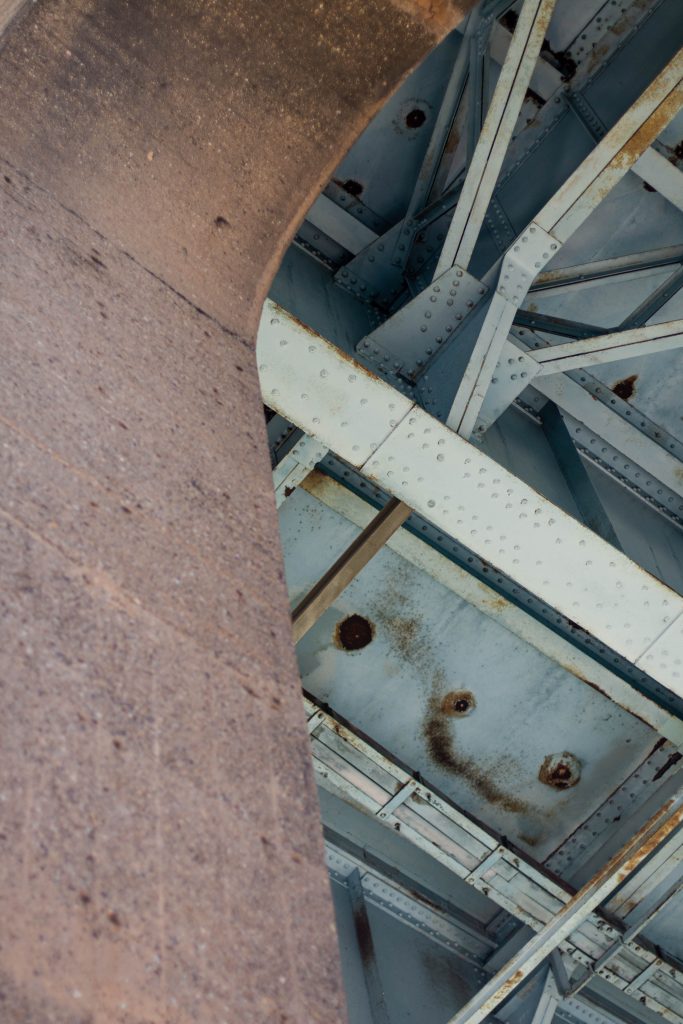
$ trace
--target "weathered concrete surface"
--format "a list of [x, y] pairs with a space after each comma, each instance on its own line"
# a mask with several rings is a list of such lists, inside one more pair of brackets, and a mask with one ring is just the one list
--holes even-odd
[[253, 333], [264, 291], [295, 222], [343, 149], [391, 88], [459, 13], [447, 3], [293, 0], [157, 0], [51, 0], [35, 7], [14, 29], [0, 56], [0, 678], [3, 712], [0, 729], [0, 1019], [7, 1024], [152, 1024], [340, 1021], [343, 1014], [334, 934], [284, 589], [253, 349]]
[[459, 20], [457, 5], [443, 0], [370, 0], [273, 0], [146, 0], [50, 0], [11, 35], [0, 65], [0, 153], [58, 196], [61, 201], [208, 312], [242, 333], [254, 331], [255, 312], [280, 258], [285, 239], [345, 149], [403, 74], [433, 45], [435, 34]]

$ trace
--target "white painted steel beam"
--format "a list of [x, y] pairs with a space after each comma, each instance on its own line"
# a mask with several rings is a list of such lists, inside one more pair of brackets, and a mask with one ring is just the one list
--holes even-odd
[[674, 57], [639, 98], [619, 120], [552, 198], [546, 204], [534, 220], [563, 243], [575, 232], [600, 202], [623, 177], [683, 106], [683, 48]]
[[513, 322], [515, 312], [523, 301], [536, 276], [632, 166], [683, 106], [683, 49], [672, 60], [601, 141], [508, 249], [503, 259], [496, 289], [464, 375], [458, 386], [447, 420], [448, 425], [464, 437], [469, 437], [473, 432], [500, 354]]
[[624, 359], [650, 355], [683, 347], [683, 319], [671, 321], [579, 340], [528, 352], [539, 366], [538, 375], [543, 376]]
[[455, 264], [467, 270], [515, 125], [541, 49], [555, 4], [555, 0], [524, 0], [515, 31], [504, 61], [481, 133], [469, 165], [461, 194], [444, 242], [434, 275], [435, 279]]
[[660, 153], [652, 148], [648, 148], [633, 166], [633, 171], [642, 179], [680, 210], [683, 210], [683, 173]]
[[604, 542], [534, 490], [321, 337], [268, 300], [264, 307], [258, 341], [258, 355], [264, 399], [269, 405], [330, 448], [380, 486], [458, 540], [620, 654], [642, 667], [673, 691], [683, 696], [683, 598]]
[[306, 220], [319, 230], [326, 234], [344, 248], [355, 255], [376, 239], [378, 235], [372, 229], [358, 220], [351, 214], [322, 193], [315, 201], [306, 215]]
[[280, 507], [291, 491], [300, 485], [313, 468], [326, 455], [326, 448], [318, 442], [304, 435], [291, 450], [273, 470], [273, 483], [275, 491], [276, 507]]

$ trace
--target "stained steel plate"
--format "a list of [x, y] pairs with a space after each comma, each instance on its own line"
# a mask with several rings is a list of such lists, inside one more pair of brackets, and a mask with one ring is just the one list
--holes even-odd
[[[554, 662], [386, 547], [349, 587], [297, 647], [304, 687], [462, 806], [542, 860], [549, 853], [648, 755], [657, 734]], [[357, 533], [355, 526], [300, 489], [282, 505], [280, 516], [288, 586], [293, 602], [302, 596]], [[539, 773], [548, 754], [571, 752], [581, 764], [581, 779], [563, 792], [540, 781]], [[373, 639], [360, 650], [344, 650], [338, 627], [351, 614], [367, 620]], [[471, 703], [463, 717], [441, 710], [457, 692]]]

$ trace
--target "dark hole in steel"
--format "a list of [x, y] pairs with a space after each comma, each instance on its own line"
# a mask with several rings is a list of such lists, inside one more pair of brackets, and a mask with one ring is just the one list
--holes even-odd
[[514, 32], [518, 19], [518, 14], [513, 11], [507, 11], [500, 19], [500, 24], [510, 32]]
[[656, 192], [656, 189], [646, 181], [643, 181], [643, 187], [646, 191], [651, 192]]
[[405, 121], [408, 128], [415, 129], [421, 127], [424, 123], [426, 119], [426, 115], [424, 111], [419, 108], [415, 108], [406, 115]]
[[673, 152], [674, 156], [679, 160], [683, 160], [683, 140], [674, 147]]
[[459, 691], [451, 691], [444, 696], [441, 702], [441, 709], [444, 714], [461, 717], [470, 713], [476, 706], [476, 701], [472, 693], [468, 691], [461, 690]]
[[353, 651], [364, 648], [372, 641], [374, 634], [373, 624], [367, 619], [357, 614], [352, 614], [338, 624], [336, 632], [336, 636], [339, 646], [346, 650]]
[[639, 375], [634, 374], [619, 381], [611, 388], [612, 392], [622, 399], [628, 401], [635, 394], [635, 385]]
[[359, 182], [353, 179], [348, 179], [342, 184], [342, 188], [348, 193], [356, 197], [360, 197], [364, 190], [364, 186]]

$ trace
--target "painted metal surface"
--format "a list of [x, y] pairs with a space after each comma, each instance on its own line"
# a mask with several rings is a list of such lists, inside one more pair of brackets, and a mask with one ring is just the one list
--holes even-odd
[[[599, 872], [576, 896], [541, 868], [508, 846], [421, 781], [407, 802], [382, 823], [426, 851], [544, 937], [544, 932], [558, 917], [563, 927], [579, 903], [590, 902], [603, 884], [607, 891], [616, 884], [614, 870], [623, 878], [654, 847], [628, 843], [619, 858]], [[412, 776], [385, 753], [380, 751], [310, 700], [306, 698], [316, 775], [320, 785], [376, 819], [397, 786], [404, 786]], [[642, 1005], [679, 1024], [683, 992], [683, 974], [678, 966], [638, 938], [629, 940], [611, 962], [599, 969], [599, 977], [620, 992], [636, 993]], [[623, 929], [617, 920], [593, 910], [557, 943], [569, 962], [579, 969], [592, 966], [610, 948]], [[656, 827], [672, 832], [681, 813], [675, 800], [670, 800], [650, 822], [648, 835], [656, 834]], [[625, 853], [634, 845], [640, 852]]]
[[[429, 780], [474, 815], [484, 812], [486, 820], [521, 846], [543, 857], [578, 826], [595, 806], [603, 787], [615, 788], [627, 763], [635, 769], [654, 743], [653, 733], [580, 679], [506, 629], [496, 616], [502, 600], [490, 593], [488, 614], [470, 603], [390, 548], [383, 549], [297, 646], [304, 687]], [[307, 591], [336, 546], [343, 547], [357, 534], [354, 525], [300, 489], [280, 509], [287, 581], [294, 600]], [[582, 783], [566, 791], [541, 783], [539, 775], [546, 756], [567, 750], [582, 764]], [[354, 614], [371, 623], [372, 640], [357, 650], [345, 649], [339, 637], [339, 625]], [[463, 715], [445, 705], [458, 694], [469, 694], [470, 706]], [[533, 711], [543, 707], [545, 726], [541, 734], [535, 726]]]
[[[569, 935], [577, 925], [643, 863], [653, 850], [662, 845], [683, 820], [683, 789], [662, 807], [653, 817], [615, 856], [608, 865], [584, 886], [516, 955], [450, 1020], [448, 1024], [479, 1024], [522, 983], [525, 978]], [[598, 960], [600, 971], [622, 946], [613, 944]]]
[[257, 346], [264, 396], [279, 411], [353, 464], [364, 469], [365, 474], [448, 533], [467, 538], [470, 547], [515, 578], [638, 665], [656, 642], [656, 652], [648, 660], [648, 670], [677, 693], [683, 690], [673, 673], [679, 669], [668, 656], [667, 632], [683, 612], [683, 599], [638, 568], [635, 564], [431, 416], [268, 301], [264, 310]]
[[[400, 863], [418, 876], [437, 903], [448, 892], [451, 918], [471, 929], [456, 955], [472, 958], [479, 989], [522, 943], [561, 917], [571, 893], [510, 847], [511, 841], [578, 888], [602, 871], [610, 857], [679, 786], [683, 723], [683, 425], [681, 405], [683, 288], [683, 30], [678, 0], [557, 0], [552, 19], [529, 47], [529, 31], [553, 4], [483, 0], [468, 20], [407, 80], [342, 162], [298, 234], [274, 285], [258, 342], [265, 396], [281, 436], [273, 453], [282, 527], [288, 582], [295, 603], [392, 498], [411, 506], [413, 513], [299, 642], [297, 650], [305, 688], [369, 737], [370, 745], [311, 703], [309, 725], [327, 832], [357, 860], [334, 881], [345, 889], [349, 870], [359, 870], [366, 900], [369, 886], [384, 886], [386, 919], [420, 931], [407, 877], [398, 900], [386, 889]], [[681, 1020], [680, 926], [683, 835], [676, 831], [608, 901], [562, 941], [551, 972], [530, 978], [495, 1010], [494, 1024], [532, 1024], [534, 1019], [572, 1024], [650, 1024]], [[423, 1007], [405, 982], [430, 986], [419, 959], [392, 924], [377, 932], [377, 958], [389, 1020], [447, 1021], [468, 1001], [462, 990], [445, 1001], [430, 991]], [[356, 953], [348, 961], [354, 1021], [368, 1022], [372, 1003]], [[483, 930], [495, 948], [484, 956], [479, 945]]]

